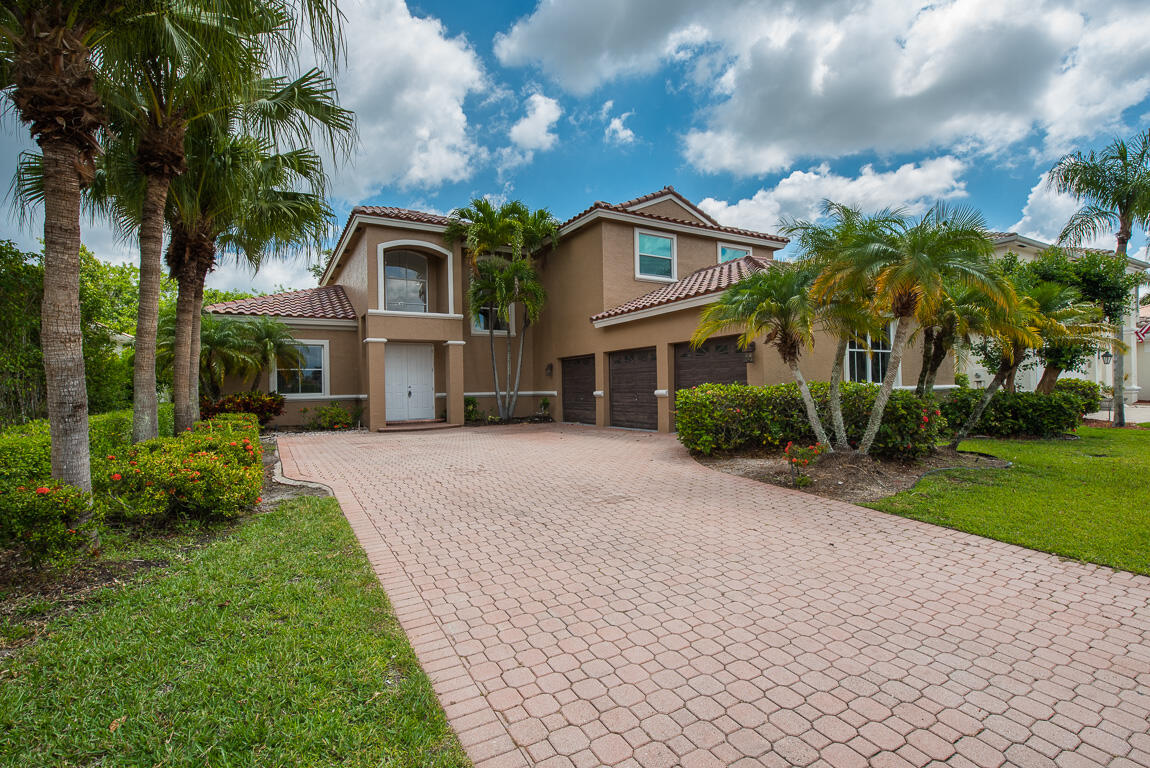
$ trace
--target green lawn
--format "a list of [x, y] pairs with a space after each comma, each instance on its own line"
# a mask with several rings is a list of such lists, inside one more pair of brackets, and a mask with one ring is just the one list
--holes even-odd
[[74, 613], [54, 621], [45, 637], [0, 664], [0, 764], [7, 766], [395, 766], [444, 767], [468, 764], [362, 552], [334, 499], [300, 498], [251, 519], [204, 547], [190, 552], [168, 551], [173, 564], [147, 573], [126, 586], [105, 589]]
[[1012, 440], [968, 440], [960, 448], [985, 452], [1014, 462], [1014, 468], [997, 470], [957, 470], [925, 477], [915, 488], [868, 505], [876, 509], [1072, 558], [1150, 575], [1150, 431], [1081, 428], [1079, 440], [1060, 441]]

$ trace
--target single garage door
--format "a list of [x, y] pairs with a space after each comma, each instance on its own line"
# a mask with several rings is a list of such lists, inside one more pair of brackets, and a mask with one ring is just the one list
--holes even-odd
[[658, 425], [658, 407], [654, 392], [657, 387], [656, 351], [653, 347], [613, 352], [609, 354], [609, 378], [610, 384], [609, 399], [611, 426], [647, 429], [656, 429]]
[[737, 336], [731, 336], [710, 339], [697, 349], [692, 349], [688, 343], [675, 344], [675, 389], [686, 389], [706, 383], [747, 383], [747, 374], [744, 353], [738, 349]]
[[595, 380], [594, 355], [588, 355], [561, 359], [562, 417], [563, 421], [595, 424], [596, 410], [595, 399], [593, 395]]

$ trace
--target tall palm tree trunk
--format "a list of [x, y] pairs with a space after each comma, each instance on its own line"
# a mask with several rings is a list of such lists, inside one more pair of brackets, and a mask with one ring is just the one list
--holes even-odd
[[897, 322], [895, 335], [892, 342], [888, 368], [881, 387], [876, 397], [868, 424], [859, 447], [859, 453], [867, 455], [877, 435], [885, 408], [893, 389], [899, 370], [910, 331], [911, 320], [910, 316], [900, 316]]
[[842, 411], [841, 394], [844, 361], [848, 348], [850, 336], [846, 334], [842, 334], [839, 339], [831, 372], [829, 399], [833, 429], [835, 434], [835, 448], [846, 451], [850, 450]]
[[799, 368], [797, 360], [793, 359], [785, 360], [799, 389], [804, 403], [808, 419], [818, 442], [826, 446], [829, 452], [833, 452], [833, 448], [828, 440], [827, 435], [818, 414], [816, 405], [811, 394], [808, 386]]
[[[510, 421], [513, 417], [513, 413], [511, 410], [511, 391], [512, 369], [512, 339], [510, 329], [505, 338], [505, 389], [503, 395], [496, 394], [501, 397], [502, 408], [504, 412], [504, 421]], [[512, 327], [509, 322], [508, 328]]]
[[139, 302], [134, 350], [133, 393], [133, 441], [138, 442], [158, 436], [158, 403], [156, 381], [156, 354], [159, 300], [162, 280], [163, 254], [164, 211], [169, 183], [168, 177], [149, 176], [147, 180], [140, 227], [140, 271]]
[[173, 374], [173, 396], [175, 427], [176, 434], [180, 434], [190, 428], [196, 420], [196, 414], [192, 407], [192, 396], [191, 381], [198, 373], [192, 366], [192, 339], [195, 328], [194, 320], [195, 310], [195, 276], [192, 267], [186, 264], [177, 274], [178, 291], [177, 296], [172, 370]]
[[[1113, 356], [1112, 377], [1113, 396], [1112, 401], [1112, 427], [1126, 427], [1125, 408], [1125, 368], [1123, 336], [1127, 313], [1125, 309], [1117, 318], [1110, 318], [1116, 326], [1112, 352]], [[1122, 258], [1124, 264], [1127, 257], [1128, 243], [1132, 234], [1132, 215], [1124, 210], [1120, 217], [1120, 225], [1117, 233], [1116, 254]]]
[[189, 378], [190, 402], [188, 411], [193, 424], [200, 419], [200, 371], [202, 316], [204, 285], [204, 277], [197, 275], [192, 310], [192, 328], [189, 353]]
[[80, 206], [81, 198], [80, 154], [76, 147], [65, 141], [47, 140], [41, 142], [44, 176], [44, 289], [41, 320], [41, 335], [51, 442], [50, 451], [52, 478], [91, 492], [87, 399], [79, 297]]
[[938, 371], [945, 360], [948, 352], [953, 346], [954, 342], [953, 338], [948, 339], [942, 332], [934, 336], [927, 375], [924, 384], [922, 397], [934, 397], [934, 389]]
[[526, 311], [524, 311], [524, 317], [519, 337], [516, 369], [514, 386], [511, 391], [511, 399], [509, 412], [513, 415], [517, 406], [521, 379], [522, 364], [523, 360], [524, 340], [529, 323]]
[[936, 332], [934, 327], [928, 327], [923, 329], [923, 339], [922, 362], [920, 373], [916, 389], [916, 395], [920, 397], [924, 396], [926, 392], [926, 385], [930, 369], [930, 365], [934, 344], [934, 340]]
[[489, 313], [488, 322], [489, 328], [488, 333], [493, 376], [493, 384], [498, 413], [500, 420], [504, 420], [504, 408], [502, 399], [500, 394], [499, 375], [494, 338], [494, 319]]

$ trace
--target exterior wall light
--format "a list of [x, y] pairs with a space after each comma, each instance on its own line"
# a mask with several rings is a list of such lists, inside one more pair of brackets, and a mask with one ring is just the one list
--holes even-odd
[[754, 359], [755, 343], [751, 342], [744, 350], [744, 361], [748, 364], [753, 363]]
[[1107, 350], [1101, 356], [1102, 363], [1105, 365], [1109, 365], [1113, 359], [1113, 355], [1111, 351]]
[[545, 367], [545, 375], [550, 378], [553, 374], [553, 363], [548, 363]]

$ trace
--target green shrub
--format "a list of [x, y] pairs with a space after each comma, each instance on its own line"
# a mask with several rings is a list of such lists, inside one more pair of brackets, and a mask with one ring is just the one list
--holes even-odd
[[232, 413], [245, 414], [254, 414], [258, 419], [260, 425], [265, 426], [274, 418], [282, 414], [285, 406], [285, 396], [275, 393], [265, 393], [257, 391], [233, 393], [215, 401], [205, 396], [201, 398], [200, 410], [202, 418], [207, 419], [222, 414]]
[[[815, 441], [797, 385], [788, 383], [760, 387], [737, 384], [707, 384], [676, 392], [676, 422], [679, 440], [691, 451], [705, 454], [766, 446], [779, 447], [789, 442], [809, 444]], [[871, 452], [876, 456], [903, 459], [919, 458], [933, 451], [945, 424], [934, 401], [918, 398], [911, 391], [897, 390], [892, 393]], [[846, 381], [842, 386], [842, 407], [848, 438], [854, 445], [862, 438], [879, 386]], [[829, 426], [828, 383], [814, 382], [810, 387], [824, 423]]]
[[307, 422], [305, 426], [310, 429], [323, 430], [330, 430], [347, 429], [360, 421], [359, 409], [354, 413], [340, 403], [330, 403], [330, 404], [317, 408]]
[[110, 518], [126, 521], [143, 521], [174, 517], [184, 517], [202, 520], [234, 518], [260, 501], [263, 476], [257, 417], [250, 414], [224, 414], [209, 420], [196, 423], [195, 428], [177, 437], [149, 440], [123, 449], [120, 454], [103, 457], [98, 466], [100, 474], [93, 473], [94, 490], [108, 495], [108, 514]]
[[[1065, 392], [1042, 394], [1031, 392], [1010, 392], [999, 390], [992, 398], [978, 424], [971, 430], [971, 434], [998, 437], [1052, 437], [1076, 430], [1081, 422], [1083, 402], [1079, 395]], [[949, 397], [941, 403], [940, 408], [947, 421], [955, 428], [961, 427], [969, 417], [978, 401], [984, 396], [984, 389], [959, 388], [951, 392]]]
[[1068, 378], [1056, 380], [1054, 392], [1068, 394], [1078, 398], [1080, 415], [1084, 415], [1100, 411], [1102, 403], [1102, 390], [1099, 384], [1079, 379]]
[[[0, 546], [19, 549], [35, 562], [57, 557], [74, 550], [87, 539], [90, 529], [101, 524], [101, 506], [95, 503], [93, 497], [77, 488], [51, 482], [38, 485], [0, 486]], [[91, 520], [83, 527], [76, 523], [89, 506], [93, 506]]]

